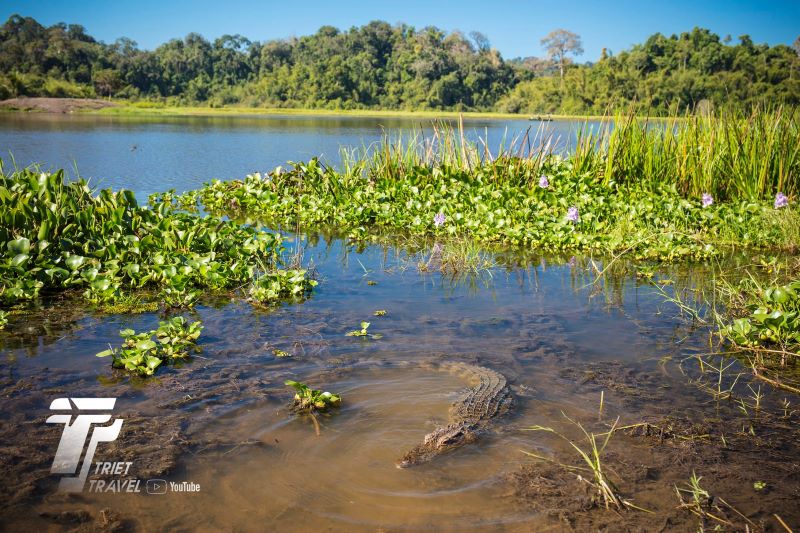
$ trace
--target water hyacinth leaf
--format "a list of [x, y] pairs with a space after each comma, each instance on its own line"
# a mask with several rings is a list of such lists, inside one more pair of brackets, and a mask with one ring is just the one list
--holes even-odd
[[135, 346], [137, 350], [145, 351], [150, 350], [156, 347], [157, 346], [155, 342], [149, 339], [145, 340], [144, 340], [137, 342]]
[[104, 291], [108, 289], [111, 285], [111, 281], [109, 279], [102, 277], [104, 278], [99, 278], [92, 282], [90, 286], [94, 289], [100, 291]]
[[28, 254], [30, 250], [30, 243], [29, 239], [22, 237], [10, 241], [7, 243], [7, 247], [10, 252], [14, 254]]
[[46, 220], [41, 222], [39, 230], [37, 234], [37, 238], [41, 241], [45, 239], [49, 235], [50, 227], [50, 223]]
[[787, 303], [792, 296], [789, 290], [783, 287], [778, 287], [767, 291], [767, 299], [779, 304]]
[[20, 253], [12, 258], [11, 263], [11, 267], [22, 267], [29, 260], [30, 256], [24, 253]]
[[57, 267], [53, 267], [55, 268], [46, 269], [45, 274], [52, 280], [65, 278], [69, 276], [69, 272], [65, 269]]
[[65, 259], [65, 264], [70, 270], [74, 271], [80, 268], [85, 262], [85, 257], [78, 255], [71, 255]]
[[99, 274], [99, 270], [96, 268], [89, 268], [81, 271], [81, 277], [90, 282], [94, 281]]

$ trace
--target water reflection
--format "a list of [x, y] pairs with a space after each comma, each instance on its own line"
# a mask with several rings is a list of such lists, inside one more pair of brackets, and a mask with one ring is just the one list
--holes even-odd
[[[77, 173], [104, 187], [133, 189], [141, 200], [149, 194], [173, 188], [180, 191], [196, 188], [210, 179], [238, 179], [249, 173], [270, 170], [289, 161], [303, 161], [319, 155], [335, 165], [339, 162], [340, 149], [361, 148], [381, 139], [386, 134], [393, 136], [422, 129], [431, 134], [431, 120], [329, 116], [143, 117], [2, 113], [0, 117], [0, 154], [8, 162], [11, 153], [19, 166], [40, 162], [47, 169], [66, 168], [71, 176]], [[542, 127], [542, 134], [562, 141], [562, 147], [567, 150], [582, 122], [558, 121], [543, 123], [522, 120], [464, 120], [469, 139], [488, 138], [490, 148], [495, 149], [505, 140], [506, 146], [513, 138], [522, 138], [529, 128], [532, 136]]]

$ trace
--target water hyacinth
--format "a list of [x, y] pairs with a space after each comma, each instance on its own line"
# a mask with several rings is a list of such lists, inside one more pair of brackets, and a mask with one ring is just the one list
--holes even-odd
[[708, 193], [703, 193], [701, 201], [702, 201], [702, 206], [705, 207], [703, 208], [708, 207], [714, 203], [714, 201], [712, 195]]
[[568, 210], [567, 215], [567, 219], [573, 223], [577, 223], [579, 220], [579, 211], [577, 207], [573, 206], [571, 206]]
[[446, 220], [446, 217], [441, 211], [434, 216], [434, 223], [435, 227], [439, 227], [443, 226]]
[[783, 192], [777, 192], [774, 202], [774, 208], [777, 209], [788, 206], [788, 198]]
[[549, 180], [547, 176], [546, 175], [542, 175], [539, 179], [539, 187], [543, 188], [545, 189], [549, 187]]

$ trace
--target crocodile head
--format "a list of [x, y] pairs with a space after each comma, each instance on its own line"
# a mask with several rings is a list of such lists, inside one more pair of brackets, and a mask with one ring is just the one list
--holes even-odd
[[396, 462], [397, 468], [405, 468], [427, 462], [431, 460], [438, 455], [468, 443], [472, 442], [476, 438], [473, 432], [467, 425], [461, 424], [455, 424], [440, 428], [428, 434], [424, 439], [422, 443], [414, 447]]

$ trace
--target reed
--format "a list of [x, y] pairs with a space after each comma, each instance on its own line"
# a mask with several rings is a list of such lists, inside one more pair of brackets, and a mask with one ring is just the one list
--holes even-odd
[[674, 185], [681, 194], [695, 197], [708, 192], [718, 198], [731, 200], [769, 198], [780, 192], [791, 196], [799, 194], [798, 181], [800, 177], [800, 125], [795, 109], [759, 108], [748, 113], [726, 111], [717, 115], [674, 117], [664, 122], [653, 123], [647, 120], [638, 120], [632, 115], [616, 115], [612, 124], [593, 132], [586, 124], [578, 133], [578, 143], [572, 157], [578, 169], [595, 174], [607, 183], [648, 183]]

